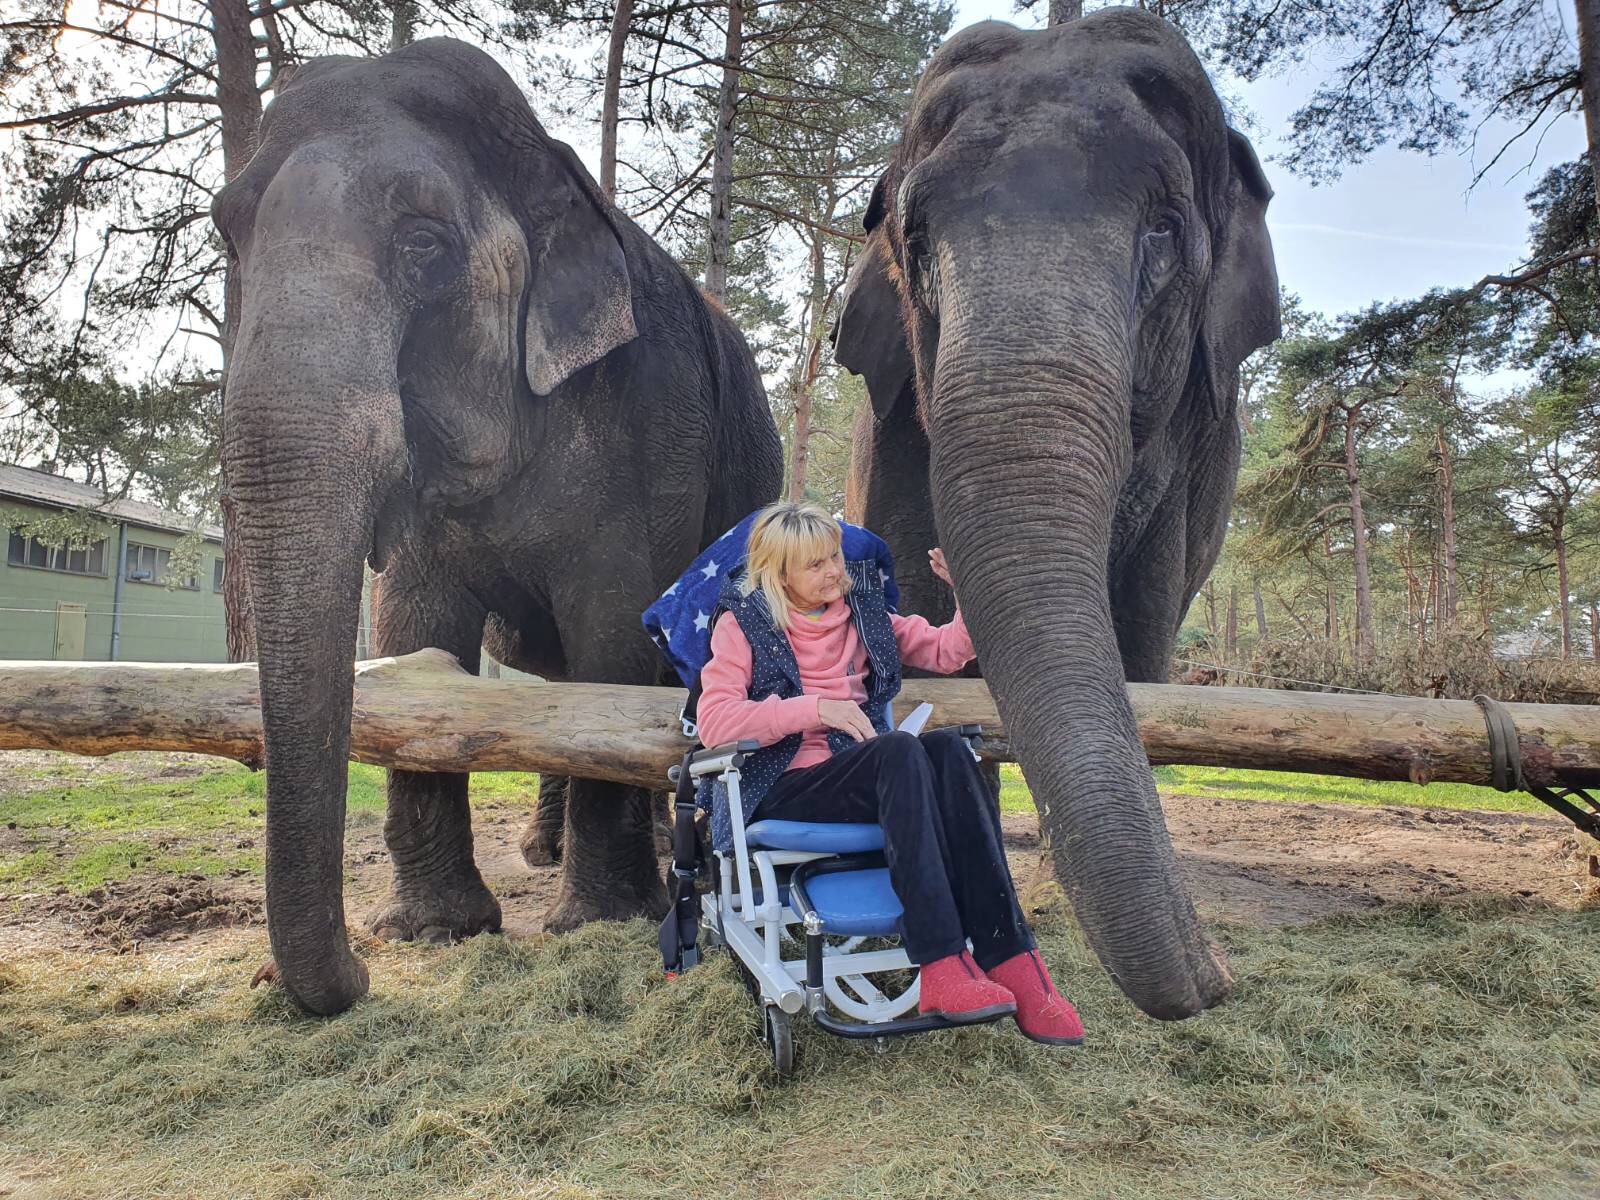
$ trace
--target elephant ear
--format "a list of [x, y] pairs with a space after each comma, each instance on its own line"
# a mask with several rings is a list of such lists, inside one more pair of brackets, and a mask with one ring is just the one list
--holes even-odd
[[1236, 368], [1251, 352], [1276, 340], [1281, 333], [1278, 287], [1273, 254], [1265, 217], [1272, 193], [1250, 142], [1238, 132], [1229, 128], [1230, 174], [1226, 224], [1213, 235], [1212, 267], [1196, 351], [1200, 383], [1215, 419], [1222, 420], [1236, 403]]
[[536, 395], [545, 396], [575, 373], [636, 337], [631, 280], [625, 251], [610, 208], [568, 147], [552, 141], [550, 147], [559, 164], [555, 187], [547, 178], [526, 183], [521, 202], [511, 197], [528, 241], [531, 275], [525, 292], [524, 357], [527, 384]]
[[832, 333], [837, 361], [849, 370], [864, 377], [875, 415], [880, 420], [885, 419], [911, 384], [913, 365], [903, 323], [900, 296], [893, 280], [894, 267], [886, 234], [878, 231], [868, 236], [864, 253], [853, 268], [845, 286], [840, 315]]

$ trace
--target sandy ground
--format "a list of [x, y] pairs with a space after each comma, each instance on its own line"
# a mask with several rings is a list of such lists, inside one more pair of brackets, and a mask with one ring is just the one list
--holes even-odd
[[[1592, 888], [1586, 850], [1569, 824], [1556, 818], [1397, 807], [1367, 808], [1169, 796], [1164, 805], [1183, 876], [1204, 917], [1263, 926], [1295, 923], [1386, 903], [1484, 894], [1535, 897], [1559, 906], [1573, 906]], [[0, 955], [67, 949], [119, 953], [152, 951], [164, 943], [191, 942], [190, 950], [262, 921], [260, 880], [241, 877], [136, 877], [82, 896], [0, 889]], [[474, 816], [478, 858], [484, 877], [502, 903], [506, 933], [524, 937], [536, 932], [557, 886], [559, 867], [527, 868], [517, 849], [524, 809], [504, 807], [481, 810]], [[378, 822], [361, 828], [347, 843], [347, 912], [355, 926], [382, 902], [390, 871]], [[1032, 815], [1005, 817], [1014, 874], [1025, 899], [1050, 875]], [[0, 852], [16, 837], [0, 826]], [[184, 771], [181, 761], [165, 770]]]

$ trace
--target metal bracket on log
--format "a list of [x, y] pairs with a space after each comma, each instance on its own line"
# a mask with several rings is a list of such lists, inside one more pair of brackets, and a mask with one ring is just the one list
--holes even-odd
[[[1549, 787], [1528, 782], [1523, 775], [1520, 737], [1511, 714], [1502, 703], [1483, 693], [1473, 698], [1483, 712], [1488, 735], [1492, 770], [1491, 786], [1503, 792], [1522, 791], [1533, 796], [1573, 822], [1583, 832], [1600, 842], [1600, 802], [1581, 787]], [[1595, 861], [1591, 855], [1591, 873]]]

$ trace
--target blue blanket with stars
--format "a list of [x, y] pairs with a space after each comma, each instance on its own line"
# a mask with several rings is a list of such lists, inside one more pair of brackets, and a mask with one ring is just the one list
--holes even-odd
[[[642, 614], [644, 628], [687, 687], [692, 689], [710, 655], [710, 626], [723, 585], [729, 575], [744, 568], [749, 531], [758, 513], [751, 513], [702, 552], [672, 586]], [[898, 590], [893, 577], [893, 558], [885, 541], [864, 528], [840, 521], [846, 561], [876, 561], [884, 580], [885, 600], [891, 613], [898, 610]]]

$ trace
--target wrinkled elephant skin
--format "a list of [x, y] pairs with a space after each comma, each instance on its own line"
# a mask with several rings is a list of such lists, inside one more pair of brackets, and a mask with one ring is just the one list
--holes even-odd
[[[1181, 1019], [1221, 1001], [1232, 983], [1225, 957], [1205, 935], [1175, 872], [1172, 848], [1125, 693], [1126, 680], [1164, 680], [1178, 626], [1222, 546], [1240, 456], [1236, 404], [1240, 361], [1279, 335], [1277, 284], [1264, 213], [1271, 194], [1249, 142], [1230, 128], [1200, 63], [1172, 25], [1136, 9], [1110, 9], [1041, 31], [988, 22], [963, 31], [940, 48], [920, 82], [899, 145], [868, 206], [868, 245], [849, 283], [835, 338], [839, 361], [866, 377], [873, 408], [860, 418], [851, 492], [855, 513], [886, 534], [900, 562], [919, 562], [927, 545], [944, 545], [983, 668], [1041, 811], [1057, 869], [1092, 947], [1126, 994], [1152, 1016]], [[937, 612], [938, 590], [914, 576], [904, 582], [910, 606]]]
[[[364, 560], [375, 568], [373, 651], [386, 656], [439, 645], [476, 672], [482, 646], [503, 663], [549, 678], [653, 684], [661, 670], [638, 614], [702, 547], [779, 489], [782, 452], [754, 363], [743, 338], [661, 249], [603, 198], [569, 148], [546, 134], [511, 79], [485, 53], [439, 38], [376, 59], [324, 58], [301, 65], [265, 114], [258, 153], [218, 197], [212, 214], [235, 259], [242, 318], [228, 367], [223, 423], [225, 482], [255, 621], [266, 744], [268, 925], [280, 977], [313, 1012], [340, 1012], [366, 989], [366, 972], [347, 946], [341, 879], [348, 731]], [[474, 865], [466, 776], [391, 772], [385, 834], [394, 862], [393, 895], [371, 923], [381, 935], [443, 939], [499, 928], [500, 910]], [[648, 793], [574, 779], [566, 807], [560, 894], [546, 924], [565, 929], [589, 919], [660, 913], [666, 901], [654, 853]]]

